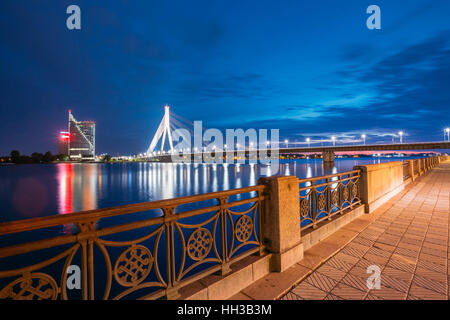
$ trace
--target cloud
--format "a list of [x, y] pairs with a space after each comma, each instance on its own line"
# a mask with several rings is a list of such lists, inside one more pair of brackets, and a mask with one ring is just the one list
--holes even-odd
[[247, 98], [254, 98], [269, 94], [270, 90], [267, 90], [268, 86], [266, 84], [267, 82], [261, 74], [249, 73], [243, 73], [241, 74], [201, 74], [196, 76], [192, 76], [187, 80], [182, 82], [177, 89], [176, 93], [182, 96], [189, 95], [196, 97], [198, 99], [224, 99]]
[[[430, 136], [430, 131], [436, 131], [434, 136], [441, 137], [440, 130], [448, 116], [450, 104], [450, 47], [450, 32], [446, 31], [424, 41], [386, 54], [372, 63], [362, 63], [353, 68], [345, 68], [331, 74], [342, 84], [341, 91], [336, 94], [336, 98], [328, 98], [317, 104], [282, 105], [282, 108], [286, 111], [285, 116], [281, 116], [276, 119], [255, 121], [251, 125], [268, 125], [272, 127], [281, 127], [285, 135], [313, 136], [328, 136], [332, 134], [342, 138], [352, 139], [365, 133], [373, 138], [391, 138], [401, 129], [414, 140], [421, 140], [425, 136]], [[354, 52], [344, 53], [341, 59], [345, 65], [350, 56], [362, 56], [357, 45]], [[336, 130], [322, 130], [330, 127]]]

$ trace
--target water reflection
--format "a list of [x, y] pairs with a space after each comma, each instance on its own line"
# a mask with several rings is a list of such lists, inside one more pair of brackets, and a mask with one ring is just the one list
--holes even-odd
[[[62, 214], [118, 205], [171, 198], [256, 185], [260, 176], [271, 176], [271, 167], [267, 165], [251, 164], [185, 164], [163, 163], [122, 163], [118, 164], [57, 164], [58, 195], [57, 193], [58, 212]], [[321, 161], [314, 160], [296, 161], [282, 163], [279, 173], [283, 175], [295, 175], [302, 178], [338, 172], [338, 167], [322, 167]]]
[[73, 212], [84, 211], [98, 208], [98, 193], [103, 189], [101, 167], [95, 164], [57, 164], [57, 171], [58, 189], [59, 193], [57, 197], [58, 201], [58, 212], [62, 214]]
[[[1, 221], [9, 221], [30, 218], [29, 214], [24, 214], [17, 203], [33, 205], [38, 203], [44, 193], [48, 195], [39, 210], [34, 216], [45, 216], [52, 215], [56, 212], [62, 214], [141, 202], [158, 200], [256, 185], [259, 177], [272, 175], [271, 166], [258, 164], [183, 164], [161, 163], [112, 163], [108, 164], [61, 164], [45, 166], [20, 166], [0, 167], [0, 187], [2, 191], [0, 195], [0, 205], [6, 213], [1, 217]], [[370, 163], [379, 163], [394, 160], [387, 158], [368, 158], [364, 159], [337, 159], [334, 166], [323, 166], [322, 161], [318, 159], [287, 161], [282, 161], [280, 169], [276, 174], [285, 175], [294, 175], [300, 178], [309, 178], [326, 174], [330, 174], [352, 170], [355, 165]], [[13, 202], [25, 181], [28, 188], [20, 194], [27, 194], [18, 201]], [[29, 179], [33, 179], [34, 184], [28, 183]]]

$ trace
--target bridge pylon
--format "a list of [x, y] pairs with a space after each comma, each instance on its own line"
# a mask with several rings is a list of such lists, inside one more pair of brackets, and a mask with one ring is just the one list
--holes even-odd
[[335, 154], [333, 150], [324, 150], [322, 154], [323, 161], [324, 163], [333, 164], [335, 159]]
[[171, 131], [170, 126], [170, 108], [167, 104], [164, 108], [165, 108], [165, 112], [161, 122], [153, 138], [147, 151], [147, 156], [150, 156], [154, 151], [157, 144], [161, 138], [162, 136], [161, 148], [160, 146], [161, 154], [163, 151], [166, 138], [166, 135], [169, 143], [171, 153], [173, 153], [173, 144]]

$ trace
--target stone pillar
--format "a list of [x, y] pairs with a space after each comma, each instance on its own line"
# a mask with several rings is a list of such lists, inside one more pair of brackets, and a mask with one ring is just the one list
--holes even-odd
[[365, 206], [365, 213], [371, 213], [388, 200], [394, 196], [404, 188], [403, 171], [403, 163], [398, 161], [399, 162], [390, 162], [378, 164], [355, 166], [353, 170], [361, 170], [360, 185], [360, 197]]
[[301, 260], [303, 257], [303, 243], [301, 242], [300, 225], [299, 190], [299, 186], [298, 179], [293, 176], [277, 176], [258, 179], [258, 184], [265, 184], [268, 188], [268, 199], [265, 203], [262, 226], [265, 245], [267, 250], [272, 253], [271, 267], [271, 271], [282, 272]]
[[334, 163], [335, 155], [334, 151], [330, 150], [324, 150], [322, 154], [323, 162], [326, 163]]
[[409, 176], [411, 177], [411, 181], [414, 181], [415, 180], [414, 167], [414, 160], [407, 160], [407, 161], [409, 164]]

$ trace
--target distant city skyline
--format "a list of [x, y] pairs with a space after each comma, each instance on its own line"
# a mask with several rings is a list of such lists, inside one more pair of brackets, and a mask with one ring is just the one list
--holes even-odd
[[[1, 94], [0, 157], [15, 149], [27, 155], [33, 152], [57, 151], [59, 132], [67, 130], [67, 113], [70, 108], [78, 118], [96, 121], [96, 154], [132, 154], [146, 151], [164, 113], [164, 105], [169, 104], [174, 113], [192, 121], [201, 119], [207, 128], [233, 128], [280, 129], [280, 139], [305, 144], [308, 137], [311, 144], [334, 137], [340, 142], [353, 143], [364, 135], [366, 144], [399, 141], [398, 132], [403, 131], [403, 142], [444, 140], [444, 129], [450, 126], [450, 27], [448, 21], [450, 2], [417, 0], [337, 1], [251, 1], [240, 3], [225, 1], [172, 2], [72, 1], [43, 0], [38, 2], [5, 0], [0, 3]], [[82, 13], [81, 30], [67, 30], [66, 25], [66, 7], [72, 4], [79, 5]], [[373, 3], [381, 8], [381, 30], [369, 30], [366, 26], [366, 8]]]

